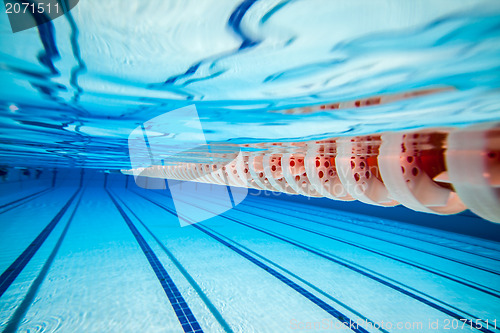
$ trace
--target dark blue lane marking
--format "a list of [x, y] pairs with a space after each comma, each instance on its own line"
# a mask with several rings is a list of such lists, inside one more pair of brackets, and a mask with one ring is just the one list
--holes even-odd
[[30, 198], [25, 201], [22, 201], [18, 203], [8, 207], [3, 210], [0, 214], [3, 214], [16, 208], [24, 205], [33, 200], [41, 197], [47, 194], [52, 190], [54, 189], [50, 188], [45, 191], [41, 191], [44, 193], [40, 193], [35, 196]]
[[[224, 215], [219, 215], [221, 217], [234, 222], [276, 238], [319, 256], [371, 279], [395, 290], [416, 300], [421, 302], [458, 320], [463, 320], [465, 319], [468, 325], [483, 332], [492, 333], [493, 332], [472, 320], [464, 318], [460, 315], [428, 300], [409, 291], [364, 271], [349, 264], [343, 262], [305, 246], [274, 234], [246, 224]], [[165, 207], [142, 195], [138, 194], [158, 206], [176, 215], [176, 213]], [[179, 217], [184, 219], [187, 223], [191, 223], [180, 216]], [[199, 228], [196, 224], [191, 226]]]
[[[426, 299], [389, 282], [375, 276], [351, 265], [340, 261], [329, 256], [292, 241], [290, 241], [284, 238], [274, 234], [246, 224], [226, 216], [221, 216], [234, 222], [263, 233], [298, 247], [302, 249], [317, 255], [342, 266], [352, 270], [375, 281], [387, 286], [399, 292], [425, 304], [454, 318], [458, 320], [466, 318], [453, 312], [439, 305], [427, 300]], [[486, 332], [492, 333], [492, 331], [482, 328], [470, 319], [466, 321], [474, 328]]]
[[77, 211], [83, 196], [83, 192], [82, 192], [59, 238], [57, 242], [38, 275], [32, 283], [23, 300], [9, 320], [5, 328], [1, 333], [13, 333], [17, 331], [19, 325], [32, 304], [35, 297], [38, 292], [39, 288], [45, 279], [54, 260], [57, 254]]
[[232, 333], [233, 331], [216, 308], [205, 294], [201, 288], [198, 284], [186, 270], [182, 265], [177, 259], [151, 230], [147, 226], [127, 204], [118, 196], [114, 194], [118, 201], [137, 219], [150, 235], [154, 238], [157, 243], [164, 251], [168, 255], [169, 259], [173, 262], [176, 267], [191, 285], [198, 294], [207, 307], [225, 331], [225, 332]]
[[56, 181], [57, 177], [57, 171], [55, 168], [53, 171], [53, 174], [51, 186], [52, 187], [54, 188], [55, 186]]
[[[363, 222], [380, 226], [385, 227], [382, 223], [374, 220], [369, 216], [360, 214], [336, 210], [326, 207], [316, 206], [314, 207], [321, 211], [321, 214], [313, 213], [314, 216], [329, 220], [324, 214], [335, 214], [346, 218], [359, 220], [359, 218], [363, 216], [367, 218]], [[459, 251], [495, 260], [500, 260], [500, 259], [493, 257], [480, 254], [474, 252], [451, 246], [441, 244], [437, 244], [424, 238], [418, 238], [420, 241], [437, 245]], [[446, 239], [454, 242], [458, 242], [469, 245], [489, 250], [496, 252], [500, 252], [499, 249], [490, 247], [486, 245], [481, 245], [468, 242], [462, 239], [459, 240], [447, 237]], [[436, 238], [442, 237], [429, 232], [425, 232], [424, 230], [418, 230], [418, 231], [398, 226], [397, 228], [417, 234], [429, 235]], [[358, 225], [362, 227], [397, 235], [404, 237], [408, 237], [406, 235], [392, 231], [380, 229], [372, 226]], [[306, 208], [296, 205], [294, 210], [287, 206], [287, 210], [295, 211], [300, 214], [306, 212], [300, 208], [306, 209], [308, 214], [312, 212]], [[274, 206], [277, 210], [282, 208], [280, 204], [269, 204], [266, 206]], [[387, 220], [396, 223], [400, 223], [394, 220], [386, 219]], [[315, 220], [307, 219], [308, 221], [315, 222]], [[340, 228], [335, 226], [329, 225], [333, 228]], [[368, 233], [364, 235], [371, 237]], [[395, 228], [392, 224], [390, 227]]]
[[[313, 206], [322, 212], [318, 214], [304, 207], [301, 209], [296, 205], [293, 210], [290, 206], [286, 206], [287, 211], [291, 211], [300, 214], [311, 214], [325, 220], [329, 221], [333, 220], [338, 222], [345, 223], [346, 222], [336, 219], [323, 216], [326, 214], [333, 214], [350, 219], [359, 220], [361, 216], [368, 218], [362, 222], [385, 227], [387, 226], [373, 220], [370, 220], [370, 216], [354, 213], [336, 210], [330, 208], [319, 206]], [[447, 248], [454, 250], [497, 261], [500, 261], [500, 258], [465, 250], [465, 249], [443, 244], [437, 244], [424, 238], [413, 237], [416, 239], [423, 242]], [[472, 246], [496, 252], [500, 252], [500, 250], [486, 245], [481, 245], [472, 243], [462, 240], [452, 239], [454, 238], [445, 238], [454, 242], [460, 242]], [[376, 227], [360, 224], [354, 224], [357, 226], [387, 233], [407, 238], [408, 236], [394, 231], [381, 229]], [[347, 231], [352, 233], [352, 230], [326, 223], [316, 222], [318, 221], [308, 218], [293, 216], [310, 222], [324, 225], [333, 228]], [[271, 203], [269, 199], [265, 207], [258, 207], [260, 209], [276, 213], [280, 213], [278, 211], [267, 208], [271, 206], [279, 210], [283, 208], [281, 204]], [[416, 235], [418, 234], [429, 235], [436, 238], [441, 237], [432, 233], [423, 231], [416, 231], [411, 229], [398, 226], [399, 229], [409, 231]], [[371, 238], [375, 238], [370, 233], [358, 233]], [[247, 199], [244, 204], [250, 207], [256, 207], [250, 204]], [[253, 201], [256, 199], [253, 195], [246, 197]], [[376, 238], [382, 241], [390, 243], [390, 241], [382, 238]], [[398, 243], [393, 243], [397, 245], [404, 246], [404, 244]], [[397, 221], [386, 219], [394, 223], [398, 223]], [[397, 228], [394, 225], [390, 225], [391, 228]], [[280, 199], [273, 198], [275, 201]], [[429, 252], [430, 255], [436, 255]]]
[[51, 221], [24, 251], [6, 270], [0, 277], [0, 298], [21, 272], [38, 250], [44, 242], [61, 219], [77, 195], [80, 190], [77, 190], [69, 200]]
[[8, 203], [4, 204], [0, 206], [0, 209], [7, 207], [16, 203], [33, 197], [37, 195], [47, 191], [51, 189], [49, 188], [45, 189], [40, 191], [26, 196], [15, 200]]
[[[227, 192], [229, 196], [232, 207], [233, 209], [236, 205], [233, 196], [232, 192], [231, 187], [227, 178], [227, 176], [225, 172], [223, 172], [224, 183], [227, 190]], [[211, 151], [209, 147], [209, 151], [211, 154]]]
[[[366, 323], [370, 323], [375, 326], [375, 322], [374, 322], [346, 304], [325, 292], [297, 275], [278, 264], [262, 256], [241, 244], [224, 236], [210, 228], [205, 226], [204, 228], [221, 237], [227, 239], [231, 242], [237, 245], [253, 255], [262, 259], [270, 263], [281, 270], [313, 289], [327, 298], [340, 305], [346, 309], [359, 317]], [[379, 330], [385, 333], [390, 333], [381, 327]], [[135, 217], [140, 221], [140, 219], [128, 208]], [[123, 204], [127, 207], [123, 201], [118, 198]], [[150, 202], [152, 201], [148, 199], [141, 196], [142, 197]], [[152, 236], [156, 238], [153, 234], [149, 231]], [[162, 246], [159, 240], [156, 241]], [[148, 228], [141, 222], [146, 229]], [[159, 208], [165, 209], [163, 206]], [[134, 194], [139, 196], [136, 192]]]
[[197, 225], [193, 224], [189, 221], [181, 216], [179, 216], [172, 210], [142, 195], [138, 194], [139, 195], [155, 205], [184, 220], [192, 226], [211, 237], [248, 260], [290, 287], [331, 315], [355, 332], [368, 333], [368, 331], [356, 324], [357, 323], [339, 311], [294, 282], [270, 267], [258, 260], [237, 248], [215, 235]]
[[258, 260], [237, 248], [215, 235], [206, 230], [200, 226], [192, 224], [192, 226], [196, 228], [211, 237], [256, 265], [275, 277], [308, 299], [315, 304], [340, 321], [354, 332], [364, 332], [368, 333], [368, 331], [356, 324], [352, 325], [355, 322], [340, 312], [308, 291], [275, 270]]
[[248, 212], [241, 209], [241, 207], [236, 209], [237, 211], [259, 217], [269, 221], [289, 226], [293, 228], [305, 231], [329, 239], [355, 247], [390, 259], [410, 266], [447, 279], [487, 294], [500, 299], [500, 294], [486, 289], [488, 287], [480, 285], [481, 286], [476, 286], [476, 285], [453, 277], [453, 276], [448, 275], [406, 260], [402, 258], [396, 257], [365, 246], [354, 243], [332, 236], [313, 230], [292, 224], [277, 220], [273, 218], [259, 215], [254, 212]]
[[173, 281], [152, 250], [146, 242], [133, 223], [109, 191], [107, 189], [106, 191], [123, 218], [137, 241], [161, 284], [173, 308], [184, 331], [184, 332], [188, 333], [192, 332], [197, 333], [203, 332], [198, 322], [190, 309]]
[[80, 180], [79, 187], [81, 188], [83, 186], [83, 182], [84, 178], [85, 169], [81, 169], [80, 174]]
[[[474, 264], [458, 260], [451, 257], [438, 254], [428, 251], [414, 247], [409, 246], [403, 243], [392, 241], [379, 237], [374, 236], [368, 233], [359, 232], [359, 234], [375, 239], [388, 243], [400, 246], [421, 252], [437, 257], [454, 262], [477, 269], [482, 270], [495, 275], [500, 275], [498, 271], [491, 270]], [[324, 225], [331, 228], [347, 231], [353, 233], [353, 231], [346, 228], [341, 227], [325, 223], [320, 222], [306, 218], [300, 218], [316, 224]], [[470, 252], [450, 247], [454, 250], [467, 253], [478, 256], [497, 261], [499, 261], [499, 259], [492, 257]], [[402, 237], [409, 237], [407, 236], [396, 233], [367, 226], [357, 225], [358, 226], [398, 235]], [[420, 239], [417, 240], [436, 245], [441, 246], [449, 248], [449, 247], [427, 241]], [[324, 219], [328, 219], [322, 215], [313, 214]], [[261, 209], [271, 211], [276, 213], [276, 211], [263, 208]], [[290, 210], [288, 206], [286, 210]], [[248, 205], [251, 207], [253, 205]], [[343, 214], [338, 214], [341, 216]], [[295, 211], [299, 213], [301, 212]]]
[[[268, 217], [256, 214], [255, 212], [248, 212], [242, 209], [240, 204], [239, 208], [235, 208], [235, 210], [258, 217], [295, 228], [299, 229], [330, 239], [368, 251], [376, 254], [411, 266], [428, 272], [461, 284], [500, 299], [500, 295], [496, 290], [483, 285], [460, 279], [454, 277], [434, 270], [406, 260], [402, 258], [395, 257], [393, 256], [368, 247], [357, 244], [332, 236], [323, 234], [319, 232], [281, 221]], [[280, 214], [278, 212], [260, 207], [249, 205], [252, 207], [272, 212], [276, 214]], [[313, 221], [307, 219], [303, 219], [319, 224], [329, 226], [331, 225]], [[350, 230], [342, 228], [337, 228], [344, 230], [351, 232]], [[299, 218], [293, 216], [293, 218]], [[338, 227], [331, 227], [334, 228]]]
[[[352, 313], [356, 315], [362, 319], [364, 323], [368, 323], [374, 326], [377, 326], [376, 323], [357, 311], [358, 310], [352, 308], [338, 299], [332, 296], [316, 286], [285, 268], [277, 263], [261, 255], [247, 247], [236, 241], [225, 236], [211, 228], [204, 226], [203, 228], [224, 239], [228, 240], [229, 243], [232, 243], [243, 249], [248, 253], [253, 254], [257, 258], [261, 258], [263, 261], [271, 263], [273, 266], [277, 267], [282, 271], [293, 277], [317, 292], [318, 293], [338, 304]], [[385, 333], [390, 333], [382, 327], [377, 329]]]

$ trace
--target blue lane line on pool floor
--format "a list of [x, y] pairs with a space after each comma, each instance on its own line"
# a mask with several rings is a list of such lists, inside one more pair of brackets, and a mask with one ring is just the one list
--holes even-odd
[[[317, 251], [309, 247], [287, 239], [276, 234], [257, 227], [252, 226], [227, 216], [221, 215], [222, 217], [234, 222], [276, 238], [319, 256], [353, 271], [391, 288], [401, 293], [425, 304], [458, 320], [466, 319], [468, 325], [483, 332], [493, 333], [492, 332], [477, 322], [481, 320], [474, 316], [474, 320], [464, 318], [460, 315], [420, 296], [407, 289], [410, 289], [409, 286], [402, 284], [407, 290], [392, 283], [363, 270], [363, 269], [352, 266], [351, 264], [340, 261], [330, 256]], [[450, 304], [445, 303], [448, 307], [453, 308]], [[460, 309], [460, 312], [466, 313], [466, 312]]]
[[159, 260], [133, 223], [109, 191], [106, 190], [109, 196], [125, 221], [141, 248], [162, 286], [183, 328], [185, 333], [199, 333], [203, 332], [198, 322], [173, 281]]
[[[389, 287], [416, 300], [421, 302], [445, 314], [458, 320], [465, 319], [467, 324], [476, 329], [486, 333], [492, 333], [492, 331], [478, 323], [478, 319], [474, 316], [474, 320], [464, 318], [460, 315], [426, 299], [392, 283], [362, 270], [351, 265], [319, 252], [308, 247], [282, 237], [262, 229], [255, 227], [234, 219], [223, 214], [221, 217], [247, 227], [263, 233], [275, 238], [291, 244], [302, 249], [315, 254], [328, 260], [336, 263], [351, 270]], [[171, 210], [136, 192], [140, 196], [174, 214]], [[196, 225], [193, 225], [193, 227], [200, 228]], [[183, 218], [188, 224], [190, 222]], [[447, 306], [452, 307], [448, 303]], [[404, 286], [409, 289], [407, 285]]]
[[[361, 218], [360, 214], [351, 213], [351, 216], [339, 210], [325, 211], [325, 207], [313, 206], [316, 208], [323, 208], [320, 213], [311, 210], [307, 210], [295, 207], [287, 206], [287, 211], [292, 211], [300, 215], [298, 216], [290, 215], [295, 218], [304, 219], [312, 223], [319, 224], [332, 228], [346, 231], [352, 233], [352, 230], [339, 226], [338, 223], [346, 223], [338, 219], [339, 216], [348, 219], [353, 223]], [[435, 238], [440, 237], [431, 233], [426, 233], [422, 238], [420, 235], [421, 231], [400, 227], [403, 230], [412, 232], [412, 239], [416, 239], [422, 242], [450, 249], [455, 251], [462, 252], [492, 260], [500, 261], [500, 258], [479, 253], [476, 251], [456, 247], [445, 244], [438, 244], [434, 241], [425, 239], [425, 235], [428, 235]], [[391, 229], [386, 227], [395, 228], [393, 225], [389, 226], [373, 221], [367, 216], [368, 219], [362, 222], [364, 224], [354, 223], [357, 227], [374, 230], [388, 234], [395, 235], [408, 239], [409, 236]], [[400, 246], [406, 247], [404, 242], [394, 242], [382, 237], [375, 237], [369, 232], [359, 232], [361, 235]], [[266, 207], [258, 207], [261, 209], [272, 212], [277, 212], [284, 207], [267, 203]], [[499, 252], [498, 250], [487, 247], [484, 245], [466, 243], [477, 248], [482, 248], [490, 251]], [[462, 242], [462, 246], [466, 242], [450, 238], [445, 238], [455, 243]], [[334, 221], [335, 224], [319, 222], [317, 218], [329, 222]], [[244, 203], [249, 207], [256, 207], [250, 203], [249, 205], [248, 200]], [[429, 255], [436, 255], [434, 252], [430, 252]], [[251, 200], [258, 205], [254, 198]], [[324, 215], [331, 214], [327, 217]], [[384, 226], [385, 229], [379, 228]], [[309, 217], [311, 215], [316, 218]], [[378, 226], [378, 228], [373, 226], [372, 225]], [[273, 207], [276, 209], [269, 209]], [[390, 222], [397, 223], [395, 221]]]
[[[258, 201], [254, 201], [259, 197], [255, 198], [250, 195], [245, 199], [244, 206], [251, 208], [256, 208], [275, 213], [280, 213], [286, 207], [287, 212], [294, 212], [300, 216], [289, 215], [294, 218], [302, 219], [315, 224], [323, 225], [327, 227], [346, 231], [351, 233], [355, 233], [350, 229], [339, 226], [338, 223], [346, 223], [337, 219], [337, 216], [349, 219], [353, 223], [363, 217], [367, 218], [362, 224], [354, 223], [357, 227], [370, 229], [385, 233], [406, 238], [410, 236], [387, 229], [382, 229], [388, 227], [397, 228], [393, 225], [388, 226], [376, 221], [372, 221], [371, 217], [362, 215], [358, 213], [347, 212], [318, 206], [312, 206], [318, 210], [313, 210], [302, 207], [288, 205], [271, 203], [272, 200], [267, 200], [265, 207], [258, 206]], [[489, 255], [479, 253], [473, 250], [469, 250], [445, 244], [437, 244], [436, 242], [425, 239], [425, 235], [433, 237], [443, 237], [428, 232], [426, 233], [420, 230], [414, 230], [400, 226], [396, 226], [402, 230], [413, 232], [412, 239], [416, 239], [422, 242], [450, 249], [455, 251], [462, 252], [488, 259], [500, 261], [500, 258]], [[356, 231], [361, 235], [399, 246], [408, 248], [407, 244], [403, 242], [394, 242], [382, 237], [375, 237], [369, 232], [362, 232]], [[498, 249], [491, 248], [484, 244], [467, 243], [466, 241], [447, 237], [446, 239], [456, 243], [461, 242], [462, 244], [467, 244], [476, 248], [480, 248], [499, 253]], [[428, 252], [423, 249], [417, 248], [410, 248], [410, 249], [425, 253], [434, 256], [440, 256], [433, 252]], [[310, 218], [311, 215], [330, 222], [335, 220], [335, 224], [320, 222], [315, 218]], [[391, 220], [387, 220], [393, 223], [398, 223], [397, 221]], [[449, 257], [445, 257], [441, 259], [450, 260]], [[278, 201], [272, 197], [265, 197]], [[422, 233], [424, 237], [417, 237]], [[158, 193], [167, 197], [167, 194]], [[250, 202], [256, 203], [254, 205], [248, 203]], [[364, 222], [370, 224], [365, 226]], [[327, 217], [324, 215], [331, 214]], [[376, 227], [370, 225], [376, 225]]]
[[364, 250], [369, 252], [410, 266], [427, 272], [433, 274], [476, 290], [497, 298], [500, 298], [500, 294], [494, 291], [488, 290], [486, 286], [470, 283], [466, 281], [458, 279], [452, 276], [421, 265], [417, 263], [414, 263], [403, 258], [400, 258], [366, 246], [357, 244], [343, 239], [319, 232], [313, 229], [305, 228], [300, 226], [275, 219], [275, 218], [259, 215], [254, 212], [249, 212], [245, 211], [240, 208], [236, 208], [235, 210], [270, 221], [281, 224], [300, 230], [342, 243], [354, 247]]
[[[305, 231], [325, 238], [330, 239], [379, 255], [405, 264], [415, 268], [420, 269], [425, 271], [461, 284], [500, 299], [500, 295], [495, 290], [482, 285], [470, 283], [456, 278], [448, 274], [445, 274], [418, 264], [419, 263], [413, 263], [407, 260], [393, 256], [371, 248], [362, 245], [356, 244], [346, 240], [326, 234], [321, 233], [312, 229], [305, 228], [294, 224], [281, 221], [269, 216], [258, 215], [255, 210], [251, 212], [244, 210], [240, 207], [235, 209], [236, 211], [251, 215], [252, 216], [261, 218], [265, 220], [289, 226], [293, 228]], [[260, 210], [270, 211], [264, 207], [252, 206]], [[206, 201], [209, 202], [217, 203], [207, 198]], [[311, 222], [321, 224], [320, 222], [311, 221]], [[278, 213], [272, 210], [272, 212], [276, 214]], [[494, 291], [487, 290], [489, 289]]]
[[[423, 242], [450, 248], [455, 250], [492, 259], [495, 257], [484, 256], [473, 251], [468, 251], [459, 247], [465, 244], [485, 249], [496, 252], [500, 252], [499, 248], [494, 248], [487, 245], [486, 242], [491, 243], [489, 240], [481, 240], [481, 244], [473, 243], [464, 239], [467, 236], [461, 235], [452, 235], [452, 232], [436, 229], [436, 231], [442, 233], [438, 235], [432, 232], [429, 227], [421, 227], [418, 229], [412, 229], [411, 226], [404, 227], [405, 223], [399, 222], [392, 219], [376, 218], [358, 213], [338, 210], [338, 209], [323, 207], [315, 204], [315, 211], [309, 209], [302, 204], [292, 206], [288, 204], [287, 209], [300, 214], [311, 214], [317, 217], [327, 218], [323, 215], [332, 214], [354, 221], [359, 221], [360, 218], [364, 218], [363, 223], [367, 223], [370, 225], [356, 225], [358, 226], [397, 235], [404, 237], [409, 237], [403, 234], [386, 229], [380, 229], [385, 227], [396, 228], [406, 231], [410, 231], [416, 235], [423, 235], [419, 240]], [[443, 238], [459, 244], [458, 247], [435, 243], [426, 239], [426, 235], [437, 238]], [[284, 200], [268, 197], [273, 200], [268, 200], [267, 205], [268, 207], [272, 206], [278, 209], [282, 209], [283, 203], [276, 203]], [[390, 221], [391, 225], [385, 225], [378, 220]], [[247, 197], [258, 204], [255, 197], [249, 196]], [[418, 228], [415, 224], [413, 227]], [[377, 227], [369, 226], [376, 225]]]
[[[178, 217], [183, 219], [193, 227], [208, 235], [217, 241], [251, 262], [259, 267], [299, 293], [341, 322], [353, 331], [359, 333], [370, 333], [360, 326], [355, 324], [356, 322], [351, 319], [322, 300], [272, 268], [222, 239], [199, 226], [191, 223], [182, 217]], [[140, 196], [161, 208], [177, 216], [177, 214], [168, 208], [148, 198], [137, 193]]]
[[153, 238], [157, 243], [163, 250], [167, 255], [172, 262], [180, 272], [191, 285], [193, 289], [197, 292], [200, 298], [205, 304], [209, 310], [214, 316], [224, 330], [224, 331], [228, 333], [232, 333], [233, 331], [229, 325], [225, 320], [220, 313], [207, 296], [202, 289], [177, 259], [160, 240], [152, 231], [123, 200], [116, 193], [112, 193], [115, 197], [135, 218]]
[[[343, 323], [345, 326], [350, 327], [352, 323], [356, 322], [344, 315], [339, 311], [334, 308], [305, 289], [275, 270], [239, 249], [217, 236], [197, 225], [191, 225], [211, 237], [248, 260], [269, 273], [302, 295], [334, 317]], [[355, 332], [368, 333], [365, 329], [357, 325], [352, 325], [351, 329]]]
[[0, 298], [21, 272], [42, 245], [61, 219], [79, 192], [81, 190], [77, 190], [69, 200], [52, 220], [23, 252], [6, 270], [0, 277]]
[[83, 191], [82, 191], [78, 200], [75, 205], [71, 214], [55, 246], [37, 276], [33, 281], [23, 300], [9, 320], [2, 333], [13, 333], [17, 331], [19, 326], [30, 307], [32, 305], [40, 287], [44, 281], [65, 238], [68, 230], [75, 216], [83, 196]]
[[0, 214], [3, 214], [7, 212], [20, 206], [24, 205], [29, 202], [46, 194], [52, 190], [54, 189], [50, 188], [49, 188], [38, 192], [19, 199], [13, 201], [8, 203], [1, 206], [0, 209], [4, 209], [4, 210], [0, 212]]
[[21, 201], [25, 200], [37, 195], [37, 194], [41, 194], [41, 193], [49, 190], [49, 188], [42, 190], [31, 194], [21, 198], [17, 199], [6, 204], [0, 205], [0, 209], [2, 209], [9, 206]]
[[[260, 258], [262, 261], [266, 262], [299, 281], [310, 288], [339, 305], [353, 314], [361, 318], [363, 323], [366, 323], [366, 326], [371, 325], [376, 327], [376, 323], [365, 316], [353, 308], [314, 285], [275, 262], [270, 259], [263, 256], [240, 243], [210, 228], [211, 227], [204, 226], [203, 228], [207, 230], [225, 240], [230, 244], [234, 244], [239, 248], [251, 255], [253, 255], [256, 259]], [[381, 326], [378, 330], [385, 333], [390, 333]]]

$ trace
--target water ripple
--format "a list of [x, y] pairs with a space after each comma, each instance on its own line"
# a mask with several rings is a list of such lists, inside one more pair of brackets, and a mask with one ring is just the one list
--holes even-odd
[[[382, 4], [367, 0], [345, 1], [305, 0], [248, 0], [236, 2], [229, 0], [200, 2], [196, 0], [143, 1], [131, 0], [126, 7], [118, 0], [101, 1], [89, 0], [78, 4], [71, 14], [34, 29], [12, 34], [6, 16], [0, 17], [0, 157], [2, 165], [85, 166], [99, 168], [129, 168], [127, 137], [133, 129], [148, 120], [174, 109], [195, 103], [208, 141], [222, 143], [296, 141], [404, 129], [443, 126], [460, 126], [471, 123], [500, 120], [500, 5], [494, 0], [434, 1], [407, 2], [389, 1]], [[434, 94], [412, 95], [413, 91], [436, 90]], [[381, 99], [383, 103], [362, 102]]]

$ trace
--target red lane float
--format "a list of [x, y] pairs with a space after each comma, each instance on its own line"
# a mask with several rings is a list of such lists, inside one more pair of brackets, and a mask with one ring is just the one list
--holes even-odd
[[140, 169], [122, 170], [123, 173], [149, 177], [173, 179], [243, 187], [315, 197], [325, 197], [335, 200], [349, 201], [358, 200], [368, 204], [383, 206], [394, 206], [400, 204], [417, 211], [445, 215], [458, 213], [468, 208], [478, 215], [488, 220], [500, 223], [500, 125], [487, 124], [460, 129], [425, 130], [401, 133], [395, 132], [363, 136], [334, 138], [326, 140], [295, 143], [267, 143], [242, 145], [239, 154], [223, 154], [216, 159], [230, 162], [208, 163], [176, 163], [172, 165], [156, 166]]

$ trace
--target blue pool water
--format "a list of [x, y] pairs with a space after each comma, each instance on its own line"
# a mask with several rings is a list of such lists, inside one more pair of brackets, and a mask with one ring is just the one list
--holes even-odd
[[[452, 331], [477, 331], [466, 326], [462, 329], [451, 329], [461, 319], [495, 320], [500, 306], [499, 274], [500, 246], [498, 242], [311, 204], [290, 201], [276, 196], [266, 197], [253, 192], [235, 209], [199, 224], [180, 229], [168, 192], [141, 189], [121, 175], [109, 175], [88, 171], [83, 174], [68, 171], [57, 176], [52, 188], [52, 176], [8, 185], [11, 193], [2, 196], [2, 237], [0, 263], [2, 272], [14, 267], [15, 280], [0, 278], [2, 331], [43, 332], [182, 332], [184, 319], [207, 332], [266, 332], [335, 330], [341, 319], [363, 322], [368, 331], [446, 332], [447, 325]], [[217, 206], [217, 196], [203, 198]], [[384, 330], [370, 328], [383, 322]], [[468, 223], [473, 224], [479, 218], [470, 217]]]
[[[500, 120], [500, 4], [494, 0], [432, 1], [321, 1], [317, 0], [205, 1], [187, 0], [119, 1], [81, 0], [72, 11], [42, 26], [13, 33], [6, 13], [0, 13], [0, 311], [0, 332], [418, 332], [498, 332], [500, 328], [500, 226], [468, 212], [445, 217], [416, 213], [405, 208], [376, 208], [362, 204], [252, 191], [236, 208], [197, 224], [181, 228], [170, 190], [146, 190], [136, 185], [133, 178], [118, 171], [131, 168], [128, 139], [133, 130], [149, 120], [182, 107], [195, 105], [206, 141], [214, 148], [257, 142], [292, 142], [415, 129], [459, 127]], [[167, 149], [179, 150], [190, 145], [192, 137], [181, 131], [192, 119], [176, 117], [169, 126]], [[182, 202], [216, 210], [224, 205], [216, 184], [206, 192], [175, 198]], [[352, 108], [352, 101], [383, 96], [387, 102]], [[329, 103], [348, 105], [334, 110], [321, 109], [289, 111]]]
[[[133, 1], [126, 5], [117, 0], [103, 1], [82, 1], [70, 12], [43, 29], [30, 29], [13, 34], [6, 14], [0, 17], [0, 85], [1, 157], [4, 165], [57, 165], [113, 169], [130, 167], [126, 140], [132, 130], [145, 121], [179, 107], [196, 104], [208, 142], [291, 141], [378, 132], [393, 129], [451, 126], [498, 120], [500, 72], [500, 8], [497, 1], [421, 1], [417, 3], [358, 1], [203, 1]], [[443, 92], [367, 108], [334, 110], [307, 114], [284, 114], [278, 111], [299, 106], [346, 101], [431, 88], [448, 88]]]

